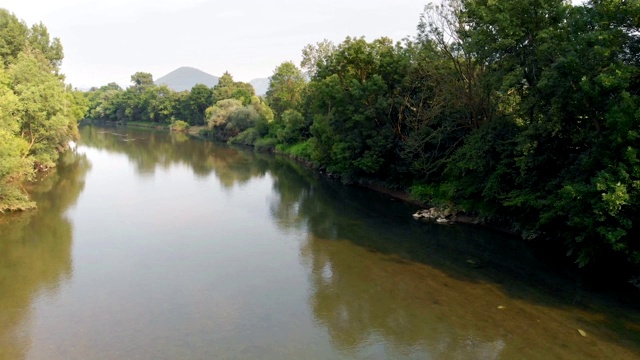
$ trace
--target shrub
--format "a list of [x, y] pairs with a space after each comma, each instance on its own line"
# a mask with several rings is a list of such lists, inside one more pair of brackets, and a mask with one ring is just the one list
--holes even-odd
[[255, 145], [256, 149], [263, 150], [273, 150], [276, 146], [278, 144], [278, 140], [275, 138], [261, 138], [255, 142]]
[[287, 146], [279, 147], [280, 151], [293, 157], [294, 158], [307, 160], [311, 160], [311, 146], [308, 140], [306, 141], [297, 143], [291, 146], [285, 147]]
[[255, 128], [251, 128], [242, 132], [229, 140], [229, 143], [234, 144], [250, 145], [254, 145], [259, 138], [259, 131]]
[[187, 122], [181, 120], [177, 120], [173, 122], [172, 122], [170, 126], [171, 131], [182, 132], [187, 132], [190, 126]]

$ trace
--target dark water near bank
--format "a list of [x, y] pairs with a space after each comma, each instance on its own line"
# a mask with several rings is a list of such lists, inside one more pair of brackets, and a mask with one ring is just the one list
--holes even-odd
[[29, 188], [40, 209], [29, 213], [0, 218], [0, 359], [608, 359], [640, 359], [640, 315], [637, 310], [581, 289], [575, 280], [548, 272], [519, 242], [488, 231], [466, 226], [443, 226], [413, 221], [410, 214], [416, 209], [373, 192], [325, 181], [288, 160], [189, 139], [182, 135], [116, 129], [84, 128], [78, 152], [64, 155], [58, 171]]

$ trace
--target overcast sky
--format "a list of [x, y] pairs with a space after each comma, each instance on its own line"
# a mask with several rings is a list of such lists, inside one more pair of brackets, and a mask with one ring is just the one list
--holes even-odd
[[192, 66], [217, 76], [228, 70], [236, 80], [249, 81], [254, 78], [270, 76], [276, 66], [289, 59], [299, 65], [301, 50], [306, 44], [319, 42], [326, 38], [339, 44], [346, 36], [365, 36], [368, 41], [385, 35], [397, 40], [415, 33], [420, 14], [428, 0], [245, 0], [241, 1], [197, 0], [0, 0], [0, 7], [8, 9], [30, 26], [34, 23], [43, 22], [52, 36], [61, 38], [65, 55], [62, 68], [68, 83], [80, 88], [103, 85], [113, 81], [128, 87], [131, 74], [140, 71], [151, 72], [156, 79], [181, 66]]

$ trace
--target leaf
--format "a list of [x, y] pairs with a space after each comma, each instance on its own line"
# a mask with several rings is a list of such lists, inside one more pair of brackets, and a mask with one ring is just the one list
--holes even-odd
[[579, 334], [584, 337], [588, 336], [587, 335], [587, 334], [584, 330], [580, 329], [578, 329]]

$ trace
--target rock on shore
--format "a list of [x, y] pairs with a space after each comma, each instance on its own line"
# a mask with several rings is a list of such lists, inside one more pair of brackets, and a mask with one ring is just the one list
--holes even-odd
[[413, 214], [414, 219], [419, 219], [432, 220], [438, 223], [445, 224], [452, 223], [456, 221], [456, 217], [451, 211], [450, 209], [444, 209], [433, 207], [429, 209], [420, 210]]

